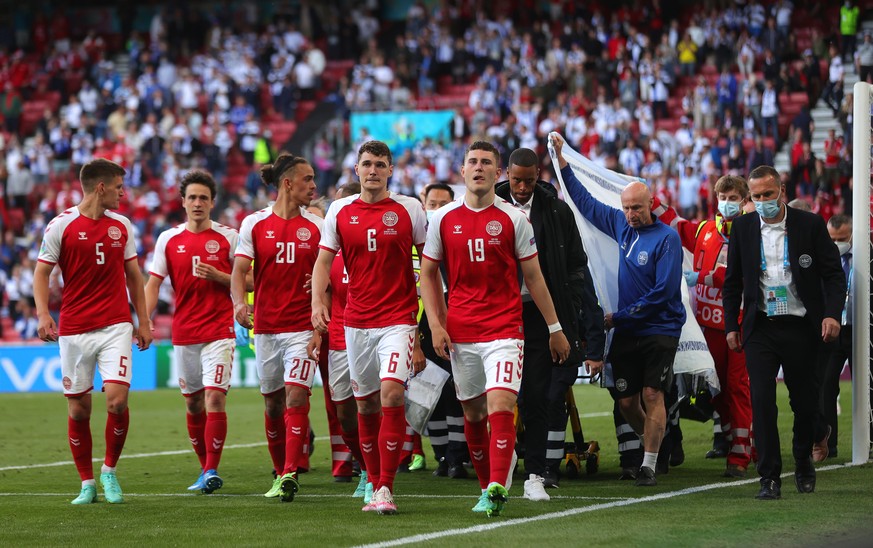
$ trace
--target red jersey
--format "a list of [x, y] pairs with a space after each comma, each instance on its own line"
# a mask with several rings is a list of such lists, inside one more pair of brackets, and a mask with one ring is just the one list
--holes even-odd
[[232, 228], [213, 222], [211, 228], [199, 233], [194, 233], [187, 229], [185, 223], [162, 232], [157, 240], [150, 275], [163, 279], [169, 277], [175, 292], [175, 310], [172, 327], [172, 344], [177, 345], [203, 344], [234, 337], [233, 324], [233, 307], [228, 286], [195, 276], [196, 265], [202, 262], [214, 266], [217, 270], [229, 274], [232, 270], [233, 255], [238, 243], [238, 233]]
[[330, 319], [328, 326], [329, 349], [341, 351], [346, 350], [346, 345], [344, 333], [344, 312], [346, 307], [349, 278], [341, 252], [335, 258], [331, 266], [330, 275], [331, 298]]
[[326, 216], [320, 247], [334, 253], [342, 252], [349, 277], [347, 304], [344, 315], [345, 326], [356, 328], [377, 328], [398, 325], [416, 325], [418, 305], [412, 255], [412, 246], [424, 244], [426, 217], [421, 204], [415, 199], [391, 192], [387, 198], [372, 204], [361, 201], [359, 194], [335, 201], [330, 207]]
[[239, 240], [235, 255], [254, 261], [254, 334], [266, 334], [311, 331], [311, 300], [304, 288], [307, 274], [312, 273], [318, 251], [317, 246], [321, 235], [322, 219], [302, 210], [300, 215], [287, 220], [275, 215], [270, 207], [246, 216], [240, 229]]
[[80, 214], [78, 207], [73, 207], [56, 217], [47, 225], [37, 261], [52, 265], [57, 264], [61, 269], [64, 281], [58, 333], [62, 336], [82, 334], [112, 325], [131, 321], [125, 273], [125, 262], [138, 258], [129, 219], [108, 210], [97, 221]]
[[423, 256], [434, 261], [445, 261], [449, 296], [447, 322], [447, 331], [453, 342], [464, 343], [487, 342], [502, 339], [523, 339], [522, 306], [516, 262], [530, 260], [538, 255], [532, 226], [524, 213], [501, 198], [496, 196], [494, 204], [481, 210], [473, 210], [461, 200], [440, 208], [430, 222]]

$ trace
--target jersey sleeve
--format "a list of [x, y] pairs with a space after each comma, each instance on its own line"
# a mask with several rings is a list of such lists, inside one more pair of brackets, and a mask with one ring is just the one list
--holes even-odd
[[516, 256], [521, 262], [532, 258], [537, 255], [537, 249], [533, 229], [531, 223], [524, 214], [518, 214], [513, 217], [513, 221], [515, 233], [515, 250]]
[[418, 201], [414, 199], [410, 199], [412, 206], [408, 208], [412, 224], [413, 234], [413, 242], [416, 246], [426, 242], [426, 229], [427, 221], [425, 212]]
[[252, 234], [255, 221], [254, 215], [249, 215], [244, 219], [240, 229], [237, 247], [236, 246], [235, 256], [242, 257], [252, 260], [254, 259], [254, 247]]
[[439, 210], [433, 217], [426, 232], [426, 239], [423, 251], [423, 256], [433, 261], [440, 262], [443, 258], [443, 246], [440, 232], [442, 223], [444, 216]]
[[166, 247], [171, 231], [166, 230], [159, 235], [155, 248], [153, 256], [153, 261], [149, 271], [150, 275], [154, 275], [163, 279], [168, 276], [168, 270], [166, 256]]
[[335, 253], [339, 252], [340, 246], [340, 239], [337, 230], [337, 217], [338, 213], [344, 204], [345, 200], [339, 200], [332, 203], [327, 212], [320, 229], [321, 235], [321, 239], [319, 243], [319, 247]]
[[137, 253], [133, 229], [129, 219], [125, 217], [121, 217], [121, 220], [125, 227], [127, 234], [127, 239], [124, 251], [124, 259], [127, 261], [137, 258], [138, 254]]
[[46, 227], [43, 238], [37, 261], [53, 265], [59, 261], [63, 229], [65, 225], [53, 222]]
[[231, 263], [233, 263], [234, 255], [235, 251], [238, 247], [240, 239], [238, 232], [234, 230], [230, 230], [225, 233], [225, 237], [226, 237], [229, 243], [229, 256]]

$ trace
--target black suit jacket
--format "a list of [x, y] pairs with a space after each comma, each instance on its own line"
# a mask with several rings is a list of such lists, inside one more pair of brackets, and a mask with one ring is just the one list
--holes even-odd
[[[847, 287], [837, 248], [830, 238], [824, 221], [820, 216], [786, 206], [786, 228], [788, 240], [788, 254], [792, 277], [800, 299], [807, 311], [807, 318], [815, 325], [820, 325], [825, 316], [840, 321]], [[736, 218], [732, 224], [723, 294], [726, 333], [740, 331], [738, 320], [742, 303], [742, 339], [744, 345], [754, 329], [760, 296], [759, 281], [761, 270], [761, 241], [760, 218], [756, 212]]]

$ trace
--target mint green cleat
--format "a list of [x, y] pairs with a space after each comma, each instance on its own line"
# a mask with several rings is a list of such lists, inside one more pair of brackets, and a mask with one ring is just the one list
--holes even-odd
[[81, 505], [93, 503], [97, 502], [97, 495], [96, 486], [92, 485], [86, 485], [81, 488], [81, 491], [77, 498], [71, 501], [71, 504], [77, 505]]
[[482, 489], [481, 494], [476, 504], [472, 509], [473, 512], [481, 513], [486, 512], [486, 513], [493, 508], [493, 505], [489, 499], [487, 489]]
[[352, 496], [357, 498], [361, 498], [365, 496], [366, 492], [366, 488], [368, 481], [368, 476], [366, 471], [361, 471], [359, 482]]
[[500, 515], [508, 499], [508, 492], [504, 486], [493, 481], [488, 487], [486, 491], [486, 494], [492, 506], [491, 508], [486, 510], [486, 515], [489, 517], [495, 517]]
[[413, 471], [426, 470], [426, 458], [422, 455], [416, 454], [412, 456], [412, 460], [409, 466], [408, 465], [408, 469], [411, 473]]
[[374, 487], [372, 483], [368, 482], [365, 487], [365, 492], [363, 497], [363, 501], [365, 505], [369, 505], [372, 500], [374, 492]]
[[264, 494], [264, 498], [274, 498], [279, 497], [281, 486], [281, 476], [276, 476], [273, 481], [272, 486], [268, 492]]
[[123, 497], [121, 488], [117, 480], [116, 474], [112, 472], [108, 472], [106, 473], [101, 473], [100, 480], [104, 492], [104, 496], [107, 502], [114, 504], [123, 503]]
[[289, 473], [284, 475], [280, 479], [280, 484], [279, 497], [282, 502], [292, 502], [299, 488], [299, 484], [295, 473]]

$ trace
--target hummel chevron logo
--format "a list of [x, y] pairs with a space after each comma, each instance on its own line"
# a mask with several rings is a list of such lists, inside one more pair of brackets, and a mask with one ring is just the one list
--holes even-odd
[[361, 448], [363, 452], [368, 453], [372, 452], [373, 448], [372, 443], [361, 443]]
[[397, 450], [398, 442], [395, 442], [387, 441], [386, 444], [388, 450], [393, 452]]
[[212, 448], [216, 450], [221, 449], [222, 446], [224, 442], [221, 440], [217, 438], [213, 438], [212, 443]]
[[272, 431], [268, 430], [267, 433], [268, 438], [272, 439], [276, 439], [278, 436], [278, 431]]
[[296, 435], [300, 435], [302, 432], [302, 428], [300, 427], [292, 427], [291, 430], [292, 434], [296, 436]]
[[69, 438], [70, 443], [75, 446], [77, 446], [77, 447], [81, 445], [80, 439], [76, 438]]
[[113, 431], [116, 436], [121, 436], [125, 434], [126, 433], [126, 429], [122, 428], [113, 428]]
[[508, 444], [508, 440], [506, 439], [501, 439], [503, 440], [497, 439], [499, 440], [496, 440], [495, 444], [497, 448], [502, 450], [506, 448]]
[[484, 457], [484, 451], [480, 450], [475, 450], [471, 452], [473, 459], [477, 461], [481, 461]]
[[200, 444], [196, 438], [190, 438], [189, 436], [189, 440], [192, 445], [197, 446]]

